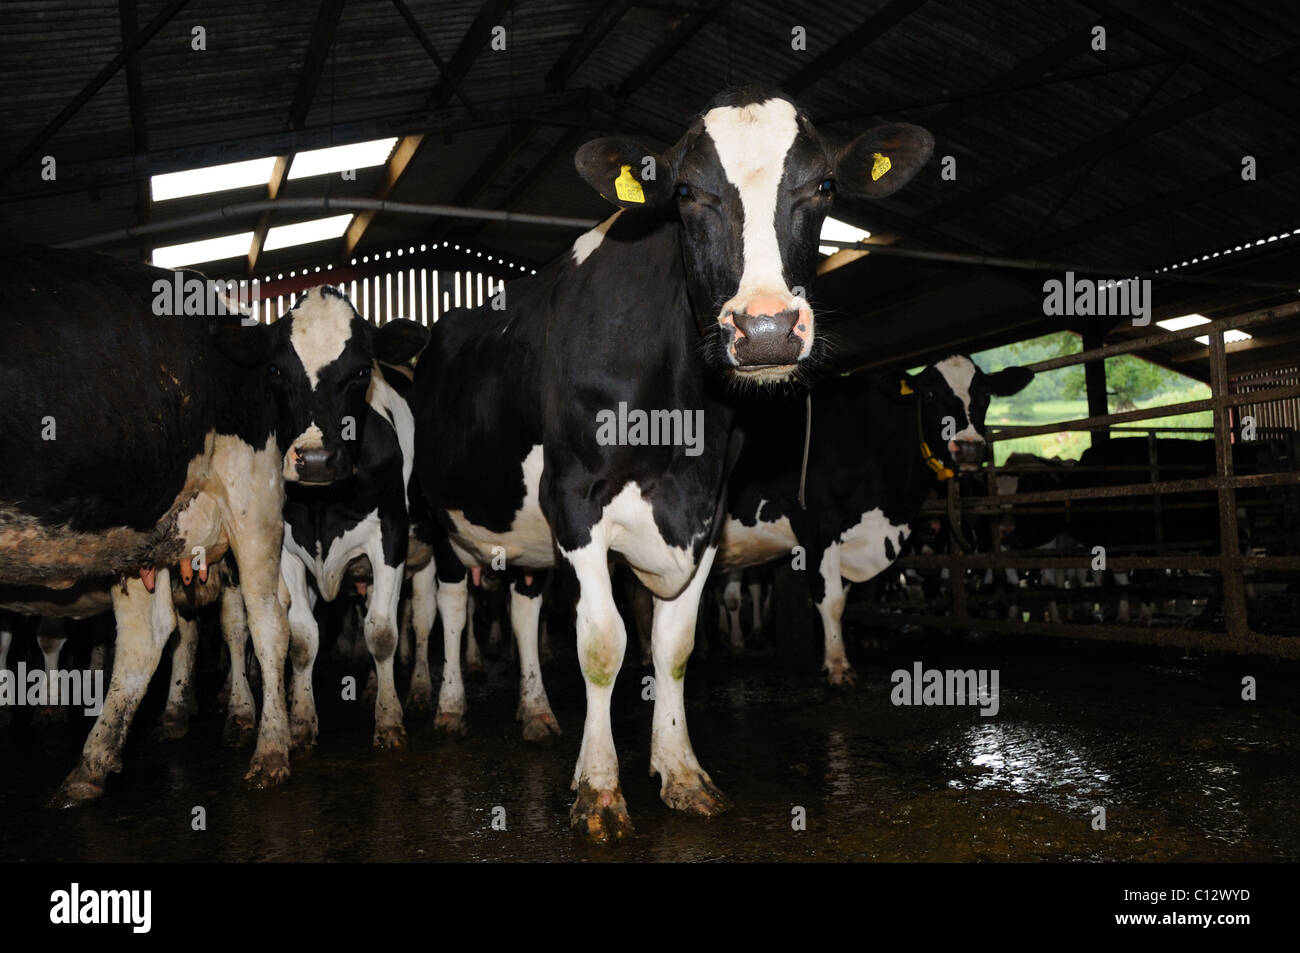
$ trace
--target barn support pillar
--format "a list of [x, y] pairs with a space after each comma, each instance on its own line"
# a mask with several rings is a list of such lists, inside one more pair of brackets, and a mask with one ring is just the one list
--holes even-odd
[[[1088, 416], [1093, 417], [1104, 416], [1109, 413], [1106, 381], [1105, 360], [1088, 361], [1084, 366]], [[1085, 351], [1103, 347], [1105, 343], [1105, 329], [1099, 328], [1085, 328], [1082, 333], [1082, 346]], [[1109, 440], [1109, 430], [1091, 430], [1091, 446], [1098, 446]]]

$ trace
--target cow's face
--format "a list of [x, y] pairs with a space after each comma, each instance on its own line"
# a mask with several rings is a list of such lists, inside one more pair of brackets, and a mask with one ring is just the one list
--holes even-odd
[[269, 339], [262, 365], [275, 406], [277, 432], [283, 453], [283, 475], [286, 481], [309, 485], [327, 485], [353, 476], [367, 416], [367, 401], [376, 359], [399, 365], [417, 355], [427, 341], [428, 330], [415, 322], [398, 319], [378, 329], [359, 317], [346, 297], [330, 285], [307, 290], [287, 314], [263, 330]]
[[986, 374], [966, 355], [953, 355], [928, 367], [907, 382], [920, 402], [921, 435], [936, 457], [948, 466], [960, 470], [975, 469], [989, 457], [989, 445], [986, 439], [985, 416], [992, 395], [1009, 396], [1022, 390], [1033, 378], [1033, 372], [1019, 367], [1009, 367], [993, 374]]
[[816, 334], [810, 290], [815, 274], [819, 233], [837, 190], [867, 196], [886, 196], [907, 182], [930, 156], [934, 142], [925, 130], [905, 125], [878, 127], [838, 149], [824, 140], [794, 103], [780, 95], [740, 89], [720, 96], [667, 155], [659, 156], [626, 139], [602, 139], [586, 144], [575, 158], [579, 173], [603, 195], [624, 208], [655, 206], [680, 219], [684, 264], [692, 306], [708, 341], [707, 356], [735, 378], [767, 383], [786, 379], [815, 352]]

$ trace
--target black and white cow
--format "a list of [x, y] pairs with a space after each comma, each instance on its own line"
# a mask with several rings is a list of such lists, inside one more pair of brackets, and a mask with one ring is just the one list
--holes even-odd
[[953, 355], [912, 376], [886, 377], [865, 374], [834, 378], [814, 388], [804, 507], [800, 505], [799, 494], [807, 414], [804, 400], [776, 399], [744, 408], [745, 444], [729, 484], [727, 518], [716, 566], [729, 571], [787, 558], [806, 573], [824, 630], [824, 668], [831, 684], [853, 683], [855, 677], [844, 650], [841, 621], [849, 585], [874, 578], [898, 557], [923, 502], [936, 485], [960, 468], [977, 466], [985, 457], [984, 417], [991, 396], [1014, 394], [1027, 385], [1033, 373], [1016, 367], [985, 375], [967, 356]]
[[[117, 626], [114, 664], [104, 707], [89, 735], [79, 763], [55, 795], [54, 804], [72, 805], [101, 795], [108, 773], [119, 769], [122, 744], [175, 621], [170, 573], [190, 574], [196, 547], [209, 567], [229, 551], [238, 565], [242, 599], [259, 663], [265, 673], [282, 672], [290, 638], [286, 613], [278, 595], [285, 480], [332, 481], [352, 472], [352, 447], [334, 442], [327, 422], [323, 443], [310, 425], [311, 396], [303, 386], [303, 366], [316, 364], [327, 345], [289, 321], [249, 326], [237, 315], [180, 316], [174, 308], [160, 307], [176, 273], [101, 256], [12, 245], [0, 251], [0, 468], [0, 605], [35, 614], [77, 616], [109, 587]], [[288, 776], [289, 731], [282, 679], [265, 677], [258, 740], [246, 780], [255, 787], [277, 783]], [[364, 365], [387, 342], [385, 332], [368, 329], [346, 343], [351, 356]]]
[[[377, 672], [374, 744], [378, 747], [399, 747], [406, 737], [392, 669], [397, 640], [398, 606], [403, 582], [410, 532], [408, 495], [414, 462], [414, 421], [406, 400], [387, 382], [371, 355], [348, 345], [372, 332], [344, 295], [329, 285], [305, 291], [285, 318], [294, 321], [296, 332], [313, 337], [318, 346], [310, 353], [301, 352], [301, 372], [310, 384], [312, 435], [328, 462], [330, 449], [349, 443], [355, 446], [351, 473], [340, 479], [328, 471], [320, 475], [300, 469], [298, 482], [287, 490], [282, 575], [290, 598], [289, 618], [293, 672], [290, 729], [294, 748], [314, 746], [319, 730], [311, 677], [320, 640], [312, 609], [315, 593], [333, 602], [353, 571], [363, 571], [366, 581], [356, 583], [367, 602], [363, 632]], [[379, 333], [404, 340], [402, 357], [409, 359], [422, 349], [429, 333], [417, 322], [403, 320], [386, 323]], [[416, 585], [415, 637], [426, 645], [433, 622], [431, 607], [418, 605], [426, 590]]]
[[[364, 641], [374, 661], [377, 678], [374, 743], [378, 747], [398, 747], [406, 737], [394, 680], [393, 657], [397, 642], [398, 604], [405, 575], [411, 528], [409, 495], [414, 461], [414, 422], [407, 401], [391, 384], [377, 358], [404, 363], [419, 353], [427, 340], [428, 330], [414, 321], [392, 320], [378, 332], [357, 314], [347, 296], [331, 285], [307, 289], [275, 324], [292, 322], [294, 336], [313, 345], [298, 348], [296, 364], [275, 365], [275, 374], [300, 396], [299, 417], [310, 421], [285, 469], [297, 478], [286, 490], [281, 574], [291, 636], [290, 736], [295, 750], [314, 747], [319, 731], [312, 676], [319, 647], [319, 627], [313, 610], [318, 595], [330, 603], [353, 586], [365, 597]], [[232, 661], [226, 737], [237, 744], [248, 722], [251, 700], [242, 659], [246, 635], [237, 605], [223, 605], [223, 630]], [[413, 617], [417, 640], [426, 645], [433, 625], [433, 592], [425, 585], [416, 584]], [[413, 698], [432, 699], [426, 651], [412, 679]], [[356, 346], [370, 336], [383, 337], [382, 350]], [[429, 586], [434, 583], [432, 565], [421, 571]]]
[[[613, 137], [587, 143], [575, 157], [580, 176], [622, 210], [576, 240], [571, 251], [533, 276], [506, 287], [508, 307], [447, 314], [438, 322], [416, 376], [417, 474], [449, 539], [448, 553], [470, 567], [488, 566], [496, 556], [521, 569], [556, 567], [562, 592], [574, 592], [578, 655], [587, 690], [587, 714], [573, 781], [577, 795], [570, 814], [573, 829], [598, 842], [619, 838], [633, 830], [620, 787], [610, 716], [612, 689], [624, 656], [626, 635], [611, 588], [609, 559], [621, 558], [655, 596], [652, 634], [656, 687], [650, 762], [668, 806], [700, 815], [718, 814], [727, 802], [696, 759], [687, 730], [682, 687], [701, 591], [714, 559], [726, 474], [733, 455], [733, 404], [756, 385], [789, 381], [823, 349], [810, 300], [819, 231], [837, 188], [865, 196], [886, 196], [911, 179], [932, 153], [930, 134], [907, 124], [879, 127], [838, 148], [826, 141], [794, 103], [779, 95], [742, 88], [719, 96], [668, 152], [657, 156], [633, 141]], [[464, 621], [464, 571], [438, 551], [439, 603], [449, 646], [458, 644]], [[630, 409], [658, 417], [674, 433], [654, 442], [609, 430], [609, 420]], [[536, 694], [520, 700], [528, 717], [551, 715], [538, 679]], [[535, 630], [520, 637], [520, 667], [536, 665]], [[464, 705], [444, 679], [440, 706]], [[512, 602], [512, 623], [518, 636], [526, 627]]]

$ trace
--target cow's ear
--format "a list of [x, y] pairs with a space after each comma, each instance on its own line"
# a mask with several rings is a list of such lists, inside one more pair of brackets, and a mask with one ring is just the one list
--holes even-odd
[[610, 137], [594, 140], [583, 145], [575, 155], [575, 167], [582, 178], [607, 200], [623, 208], [635, 208], [658, 203], [669, 197], [673, 185], [670, 165], [664, 158], [630, 140]]
[[406, 364], [422, 352], [429, 339], [429, 329], [415, 321], [408, 319], [394, 319], [376, 330], [373, 339], [373, 351], [376, 359], [384, 363], [399, 365]]
[[1032, 380], [1034, 376], [1034, 372], [1022, 367], [1012, 366], [987, 376], [985, 382], [990, 393], [1000, 396], [1009, 396], [1017, 393], [1024, 389]]
[[209, 333], [218, 350], [235, 363], [248, 367], [258, 366], [269, 361], [275, 345], [274, 331], [270, 326], [260, 323], [244, 325], [238, 316], [224, 316], [209, 320]]
[[872, 198], [881, 198], [892, 194], [912, 179], [931, 156], [934, 146], [933, 136], [923, 128], [909, 124], [890, 124], [876, 127], [860, 135], [840, 149], [836, 157], [836, 178], [839, 185], [850, 193]]

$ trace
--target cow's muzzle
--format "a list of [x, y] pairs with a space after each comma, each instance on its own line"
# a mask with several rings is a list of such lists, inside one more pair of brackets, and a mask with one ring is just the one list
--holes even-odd
[[301, 449], [293, 448], [289, 451], [294, 465], [292, 469], [294, 475], [287, 478], [304, 485], [326, 485], [331, 484], [348, 476], [342, 454], [337, 450], [329, 451], [322, 447]]
[[954, 462], [960, 469], [976, 469], [989, 458], [989, 448], [987, 442], [982, 439], [949, 440], [948, 448]]

